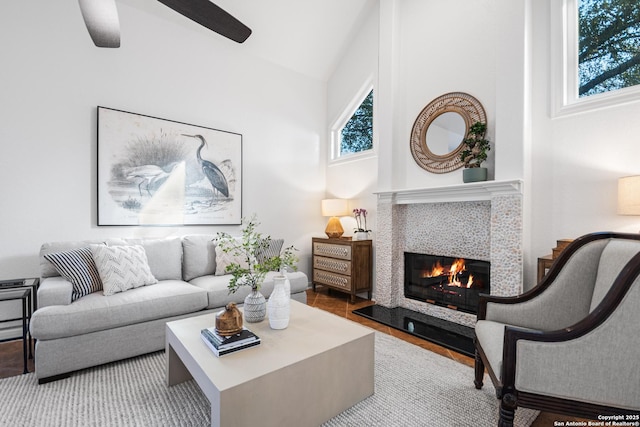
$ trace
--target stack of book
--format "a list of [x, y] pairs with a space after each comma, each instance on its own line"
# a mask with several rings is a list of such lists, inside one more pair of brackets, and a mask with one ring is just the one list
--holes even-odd
[[211, 327], [201, 330], [201, 337], [203, 340], [216, 356], [220, 356], [254, 346], [260, 344], [260, 338], [248, 329], [244, 328], [240, 333], [230, 336], [223, 336], [219, 335], [214, 327]]

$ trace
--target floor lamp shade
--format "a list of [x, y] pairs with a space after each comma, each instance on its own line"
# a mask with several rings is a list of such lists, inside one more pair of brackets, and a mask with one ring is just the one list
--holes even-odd
[[627, 177], [619, 178], [618, 183], [618, 204], [617, 213], [621, 215], [640, 215], [640, 176], [631, 176]]
[[322, 215], [330, 218], [326, 228], [325, 232], [329, 238], [340, 238], [344, 232], [343, 228], [338, 217], [348, 215], [348, 205], [346, 199], [324, 199], [322, 202]]

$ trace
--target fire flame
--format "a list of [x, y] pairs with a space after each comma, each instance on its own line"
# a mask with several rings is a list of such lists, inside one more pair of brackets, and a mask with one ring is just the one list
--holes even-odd
[[430, 270], [423, 273], [423, 277], [430, 278], [444, 276], [448, 276], [448, 285], [458, 287], [471, 288], [473, 281], [473, 275], [469, 275], [467, 283], [462, 283], [460, 280], [459, 274], [466, 270], [465, 259], [455, 259], [451, 266], [442, 266], [438, 260]]

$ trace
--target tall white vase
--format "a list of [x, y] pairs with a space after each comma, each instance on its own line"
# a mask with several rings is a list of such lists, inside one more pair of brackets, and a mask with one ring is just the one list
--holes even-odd
[[269, 322], [271, 329], [284, 329], [288, 326], [290, 317], [290, 299], [286, 291], [285, 286], [286, 276], [276, 276], [274, 279], [274, 289], [267, 303], [267, 309]]
[[288, 274], [289, 270], [290, 269], [286, 266], [285, 266], [280, 269], [280, 273], [285, 277], [285, 290], [288, 297], [290, 297], [291, 293], [291, 286]]

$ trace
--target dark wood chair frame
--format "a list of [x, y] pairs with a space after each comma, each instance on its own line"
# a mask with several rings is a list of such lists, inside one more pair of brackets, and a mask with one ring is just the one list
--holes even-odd
[[[496, 397], [501, 400], [500, 409], [499, 427], [512, 427], [516, 408], [522, 407], [590, 419], [597, 419], [598, 415], [638, 415], [637, 411], [541, 395], [517, 390], [515, 386], [516, 358], [516, 347], [518, 340], [549, 342], [559, 342], [572, 340], [584, 335], [601, 325], [616, 309], [640, 273], [640, 252], [628, 262], [619, 274], [603, 300], [588, 316], [572, 326], [560, 330], [544, 332], [510, 326], [505, 327], [501, 376], [496, 374], [488, 364], [485, 352], [476, 337], [475, 342], [475, 377], [474, 384], [477, 389], [482, 388], [485, 365], [496, 390]], [[581, 247], [593, 241], [612, 238], [621, 239], [640, 240], [640, 234], [606, 232], [585, 235], [571, 243], [556, 260], [547, 274], [536, 287], [521, 295], [514, 297], [502, 297], [480, 294], [478, 320], [486, 319], [487, 303], [516, 304], [535, 298], [550, 286], [571, 256]]]

